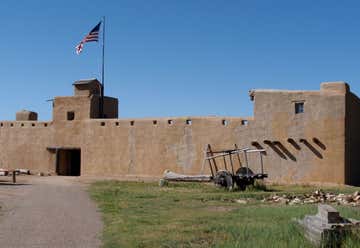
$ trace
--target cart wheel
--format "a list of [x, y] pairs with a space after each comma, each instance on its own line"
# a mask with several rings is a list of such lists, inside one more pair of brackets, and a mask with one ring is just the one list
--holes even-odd
[[246, 189], [246, 184], [242, 183], [238, 183], [240, 184], [237, 184], [238, 188], [242, 191], [245, 191]]
[[248, 169], [245, 167], [241, 167], [236, 171], [236, 175], [239, 175], [243, 176], [247, 175], [247, 171], [248, 172], [250, 176], [254, 175], [253, 171], [249, 168]]
[[250, 179], [249, 181], [249, 185], [253, 185], [253, 187], [255, 182], [254, 179]]
[[233, 181], [232, 176], [230, 172], [223, 170], [221, 170], [217, 172], [214, 178], [214, 183], [219, 186], [222, 187], [229, 189], [227, 190], [232, 190], [233, 188]]

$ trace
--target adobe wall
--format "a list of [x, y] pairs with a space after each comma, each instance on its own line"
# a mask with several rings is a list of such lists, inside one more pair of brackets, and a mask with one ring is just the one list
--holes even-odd
[[[322, 182], [345, 183], [345, 110], [346, 93], [336, 88], [330, 91], [324, 83], [322, 90], [318, 91], [255, 91], [255, 108], [254, 119], [248, 121], [247, 126], [241, 121], [249, 118], [204, 117], [190, 118], [169, 118], [157, 119], [155, 126], [152, 119], [144, 120], [135, 120], [131, 126], [132, 120], [88, 120], [83, 123], [85, 132], [82, 136], [83, 142], [87, 143], [83, 156], [84, 173], [91, 175], [101, 174], [144, 175], [159, 176], [166, 168], [181, 173], [201, 173], [203, 165], [204, 151], [207, 144], [211, 144], [214, 150], [231, 148], [236, 144], [240, 147], [266, 148], [267, 154], [264, 159], [266, 169], [272, 181], [288, 183], [295, 182]], [[305, 113], [295, 115], [294, 104], [300, 101], [305, 103]], [[258, 162], [256, 157], [250, 159], [250, 164], [257, 170]], [[58, 140], [62, 140], [65, 134], [60, 134]], [[191, 119], [191, 126], [186, 123], [187, 119]], [[223, 125], [223, 120], [227, 120], [227, 125]], [[168, 121], [172, 119], [173, 123], [169, 125]], [[99, 164], [103, 164], [99, 173]], [[209, 169], [206, 163], [205, 169]]]
[[[203, 165], [204, 151], [207, 144], [211, 144], [214, 150], [233, 148], [235, 143], [240, 147], [265, 148], [264, 164], [271, 181], [282, 183], [302, 183], [313, 182], [354, 183], [356, 176], [349, 176], [349, 168], [358, 175], [359, 171], [350, 166], [350, 159], [356, 162], [358, 158], [355, 154], [355, 147], [360, 139], [352, 139], [352, 155], [346, 150], [345, 139], [348, 135], [345, 131], [345, 124], [353, 126], [350, 122], [358, 123], [354, 120], [345, 122], [346, 111], [352, 108], [354, 100], [346, 100], [350, 93], [343, 82], [333, 84], [323, 84], [320, 91], [285, 91], [257, 90], [252, 92], [255, 104], [253, 118], [231, 117], [188, 117], [141, 119], [88, 119], [91, 101], [81, 96], [81, 105], [74, 96], [69, 102], [67, 98], [57, 98], [54, 110], [54, 121], [43, 127], [44, 123], [36, 122], [36, 127], [30, 126], [31, 122], [26, 122], [26, 127], [21, 127], [19, 122], [13, 122], [15, 126], [10, 128], [10, 122], [4, 122], [4, 126], [0, 128], [0, 167], [13, 168], [25, 167], [37, 171], [46, 170], [55, 171], [55, 155], [45, 148], [50, 147], [73, 147], [81, 148], [81, 175], [122, 176], [128, 175], [160, 177], [166, 168], [176, 172], [194, 174], [209, 172], [207, 164]], [[86, 114], [80, 113], [79, 118], [72, 121], [66, 121], [66, 110], [75, 109]], [[304, 103], [304, 113], [295, 114], [295, 105], [298, 101]], [[250, 164], [255, 171], [259, 170], [258, 165], [258, 157], [251, 155]], [[352, 132], [357, 129], [346, 129]], [[218, 160], [220, 167], [222, 161]], [[354, 112], [359, 108], [354, 107]]]
[[21, 168], [29, 169], [33, 171], [54, 172], [55, 168], [53, 165], [55, 164], [55, 157], [45, 148], [53, 145], [53, 130], [51, 122], [23, 121], [4, 121], [0, 123], [0, 168], [14, 169]]
[[[270, 178], [276, 181], [287, 182], [322, 182], [345, 183], [345, 118], [346, 96], [347, 92], [342, 90], [344, 83], [339, 83], [331, 84], [333, 90], [328, 90], [326, 82], [322, 87], [320, 91], [278, 91], [261, 90], [255, 92], [255, 126], [250, 135], [252, 139], [260, 143], [267, 151], [268, 155], [266, 164], [269, 171], [271, 173]], [[305, 113], [295, 114], [295, 103], [303, 102]], [[263, 141], [272, 141], [271, 143]]]
[[[98, 115], [94, 109], [95, 108], [94, 103], [94, 98], [98, 98], [95, 96], [66, 96], [64, 97], [55, 97], [53, 104], [53, 119], [55, 124], [64, 120], [67, 120], [67, 113], [72, 112], [76, 113], [74, 120], [83, 120], [96, 117]], [[96, 104], [96, 110], [99, 108]]]
[[[240, 146], [246, 145], [244, 141], [235, 139], [234, 132], [241, 132], [247, 128], [241, 124], [241, 118], [226, 118], [228, 124], [223, 126], [223, 118], [209, 117], [194, 117], [192, 118], [175, 118], [120, 120], [89, 120], [82, 122], [72, 122], [72, 129], [83, 131], [76, 133], [76, 137], [65, 129], [58, 129], [55, 133], [55, 141], [58, 146], [68, 145], [72, 146], [87, 147], [82, 152], [82, 169], [85, 175], [127, 175], [150, 176], [161, 176], [165, 169], [168, 169], [182, 173], [189, 173], [193, 174], [200, 173], [203, 162], [205, 146], [209, 144], [216, 144], [216, 148], [232, 148], [237, 141]], [[186, 120], [191, 120], [191, 125], [186, 123]]]

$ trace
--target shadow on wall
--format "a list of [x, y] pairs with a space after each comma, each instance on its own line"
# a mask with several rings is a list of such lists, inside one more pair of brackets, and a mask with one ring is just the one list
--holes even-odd
[[326, 146], [317, 138], [313, 138], [313, 142], [321, 148], [322, 150], [326, 150]]
[[301, 148], [294, 139], [290, 138], [287, 140], [289, 144], [290, 143], [296, 150], [301, 150]]
[[[261, 146], [261, 144], [255, 141], [254, 141], [250, 144], [253, 146], [257, 149], [260, 150], [264, 150], [264, 148], [265, 147]], [[264, 155], [267, 155], [267, 152], [265, 151], [261, 153]]]
[[278, 141], [274, 141], [274, 144], [288, 157], [293, 161], [297, 161], [296, 157], [280, 142]]
[[[264, 140], [264, 143], [270, 147], [278, 156], [285, 160], [289, 159], [295, 162], [297, 161], [297, 159], [294, 154], [289, 151], [289, 149], [279, 141], [276, 141]], [[300, 143], [304, 144], [314, 155], [320, 159], [323, 159], [323, 156], [319, 150], [313, 145], [305, 139], [300, 139]], [[290, 138], [286, 141], [297, 150], [301, 150], [301, 147], [294, 139]], [[326, 148], [325, 144], [321, 142], [318, 138], [313, 138], [313, 142], [322, 150], [326, 150]], [[263, 149], [263, 147], [257, 142], [256, 141], [252, 142], [253, 147], [254, 146], [258, 149]]]
[[264, 143], [269, 146], [272, 150], [282, 158], [286, 160], [287, 160], [287, 158], [274, 144], [274, 143], [268, 140], [265, 140]]
[[360, 100], [357, 96], [352, 93], [349, 93], [346, 98], [346, 121], [345, 136], [346, 140], [345, 145], [346, 152], [345, 167], [345, 184], [356, 186], [360, 186]]
[[301, 144], [302, 143], [314, 153], [318, 158], [323, 159], [323, 157], [321, 153], [310, 143], [305, 139], [300, 139]]

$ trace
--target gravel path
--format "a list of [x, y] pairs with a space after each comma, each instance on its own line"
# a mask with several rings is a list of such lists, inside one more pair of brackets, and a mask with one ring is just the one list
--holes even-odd
[[0, 220], [0, 247], [14, 248], [23, 247], [47, 247], [60, 248], [82, 247], [86, 248], [99, 247], [101, 243], [98, 236], [101, 234], [102, 226], [101, 217], [95, 205], [90, 199], [84, 184], [80, 183], [77, 178], [61, 177], [48, 177], [22, 176], [17, 180], [21, 183], [17, 186], [2, 184], [0, 182], [0, 205], [2, 206]]

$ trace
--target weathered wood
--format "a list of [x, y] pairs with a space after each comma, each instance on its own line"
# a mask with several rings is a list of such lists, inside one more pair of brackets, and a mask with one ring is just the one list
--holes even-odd
[[7, 176], [9, 172], [5, 170], [0, 170], [0, 176]]
[[29, 174], [31, 174], [29, 169], [16, 169], [15, 171], [21, 174], [31, 175]]
[[[208, 151], [209, 155], [214, 156], [214, 153], [212, 151], [211, 146], [212, 145], [208, 144]], [[212, 161], [214, 165], [215, 171], [215, 172], [219, 170], [218, 169], [215, 158], [213, 158]]]
[[176, 181], [193, 182], [207, 182], [211, 181], [211, 176], [209, 175], [188, 175], [180, 174], [166, 170], [163, 175], [163, 179], [164, 179], [168, 181]]
[[12, 181], [15, 185], [16, 181], [16, 173], [17, 172], [13, 171], [12, 176]]

